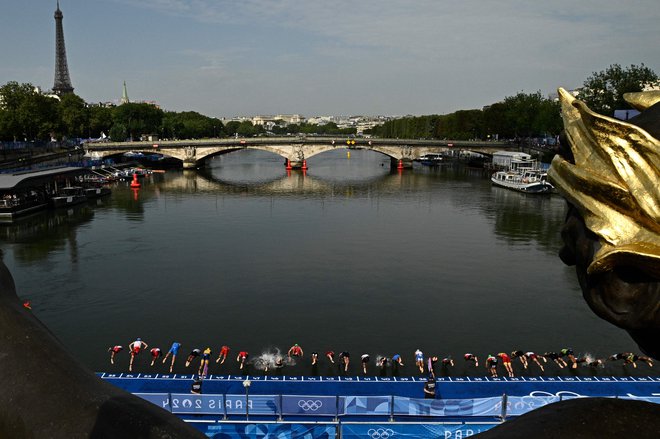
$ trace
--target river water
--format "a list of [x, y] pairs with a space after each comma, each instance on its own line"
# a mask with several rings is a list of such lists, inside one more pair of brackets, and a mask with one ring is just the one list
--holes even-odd
[[[311, 158], [306, 176], [297, 170], [287, 175], [280, 157], [257, 151], [245, 151], [217, 157], [205, 171], [170, 171], [146, 177], [137, 195], [123, 181], [114, 185], [111, 197], [78, 208], [41, 214], [0, 228], [2, 255], [16, 282], [19, 298], [31, 300], [33, 311], [79, 360], [95, 371], [127, 371], [128, 351], [121, 352], [114, 366], [109, 365], [108, 345], [129, 345], [137, 336], [166, 352], [174, 339], [184, 344], [174, 372], [185, 373], [183, 361], [190, 349], [212, 347], [215, 356], [223, 343], [231, 347], [230, 359], [221, 367], [212, 362], [211, 373], [236, 372], [236, 352], [248, 350], [253, 358], [265, 351], [286, 350], [295, 342], [302, 346], [307, 357], [313, 351], [351, 351], [356, 375], [360, 355], [403, 355], [407, 372], [413, 373], [413, 352], [419, 348], [427, 354], [457, 358], [454, 374], [475, 373], [467, 369], [461, 356], [468, 351], [484, 359], [486, 354], [516, 350], [557, 351], [566, 347], [601, 357], [617, 352], [638, 350], [625, 332], [596, 317], [583, 300], [572, 268], [564, 266], [557, 256], [566, 204], [559, 196], [530, 196], [493, 187], [479, 170], [447, 166], [390, 172], [389, 159], [374, 152], [341, 150]], [[136, 361], [136, 371], [167, 372], [162, 364], [150, 369], [146, 352]], [[288, 368], [289, 375], [307, 373], [307, 364]], [[607, 367], [610, 374], [624, 373], [619, 365]]]

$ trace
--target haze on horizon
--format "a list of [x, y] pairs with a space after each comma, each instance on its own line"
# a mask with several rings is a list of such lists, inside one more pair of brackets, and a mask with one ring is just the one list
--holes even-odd
[[[266, 114], [339, 115], [367, 115], [444, 114], [463, 109], [480, 108], [521, 92], [553, 93], [557, 87], [576, 88], [589, 76], [615, 63], [625, 66], [642, 63], [660, 73], [660, 4], [655, 0], [596, 0], [539, 2], [470, 0], [459, 2], [436, 0], [337, 1], [251, 0], [232, 2], [224, 0], [60, 0], [69, 69], [75, 92], [88, 102], [119, 101], [125, 80], [131, 101], [155, 101], [165, 110], [198, 112], [213, 117]], [[0, 24], [4, 59], [0, 67], [0, 85], [10, 81], [29, 82], [48, 90], [53, 86], [56, 0], [33, 2], [6, 2]]]

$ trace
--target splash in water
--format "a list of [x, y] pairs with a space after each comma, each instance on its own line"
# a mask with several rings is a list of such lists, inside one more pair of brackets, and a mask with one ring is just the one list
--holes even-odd
[[294, 366], [296, 363], [294, 359], [282, 353], [282, 351], [278, 348], [274, 348], [263, 352], [257, 357], [250, 360], [250, 364], [257, 370], [263, 371], [265, 372], [269, 370], [281, 368], [285, 366]]

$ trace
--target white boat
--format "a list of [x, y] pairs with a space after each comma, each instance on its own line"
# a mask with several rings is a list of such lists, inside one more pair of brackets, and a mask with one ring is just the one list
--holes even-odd
[[437, 153], [428, 153], [423, 155], [419, 157], [419, 159], [422, 165], [431, 166], [436, 166], [440, 164], [443, 160], [443, 156], [441, 154]]
[[536, 169], [522, 168], [517, 170], [501, 171], [496, 172], [492, 175], [491, 180], [494, 185], [514, 190], [525, 193], [536, 194], [551, 194], [554, 190], [554, 186], [547, 181], [547, 174], [543, 171]]

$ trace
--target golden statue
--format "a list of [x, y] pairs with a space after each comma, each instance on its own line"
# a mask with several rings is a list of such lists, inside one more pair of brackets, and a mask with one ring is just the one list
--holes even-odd
[[[555, 155], [548, 175], [559, 191], [569, 202], [569, 213], [562, 234], [565, 244], [560, 255], [565, 263], [576, 266], [579, 280], [586, 300], [598, 315], [627, 330], [645, 352], [658, 358], [660, 346], [660, 227], [660, 141], [633, 119], [626, 122], [592, 112], [584, 103], [576, 99], [563, 89], [559, 91], [565, 128], [564, 139], [571, 150], [563, 157]], [[624, 97], [637, 108], [645, 110], [655, 105], [653, 116], [656, 129], [659, 92], [628, 93]]]

